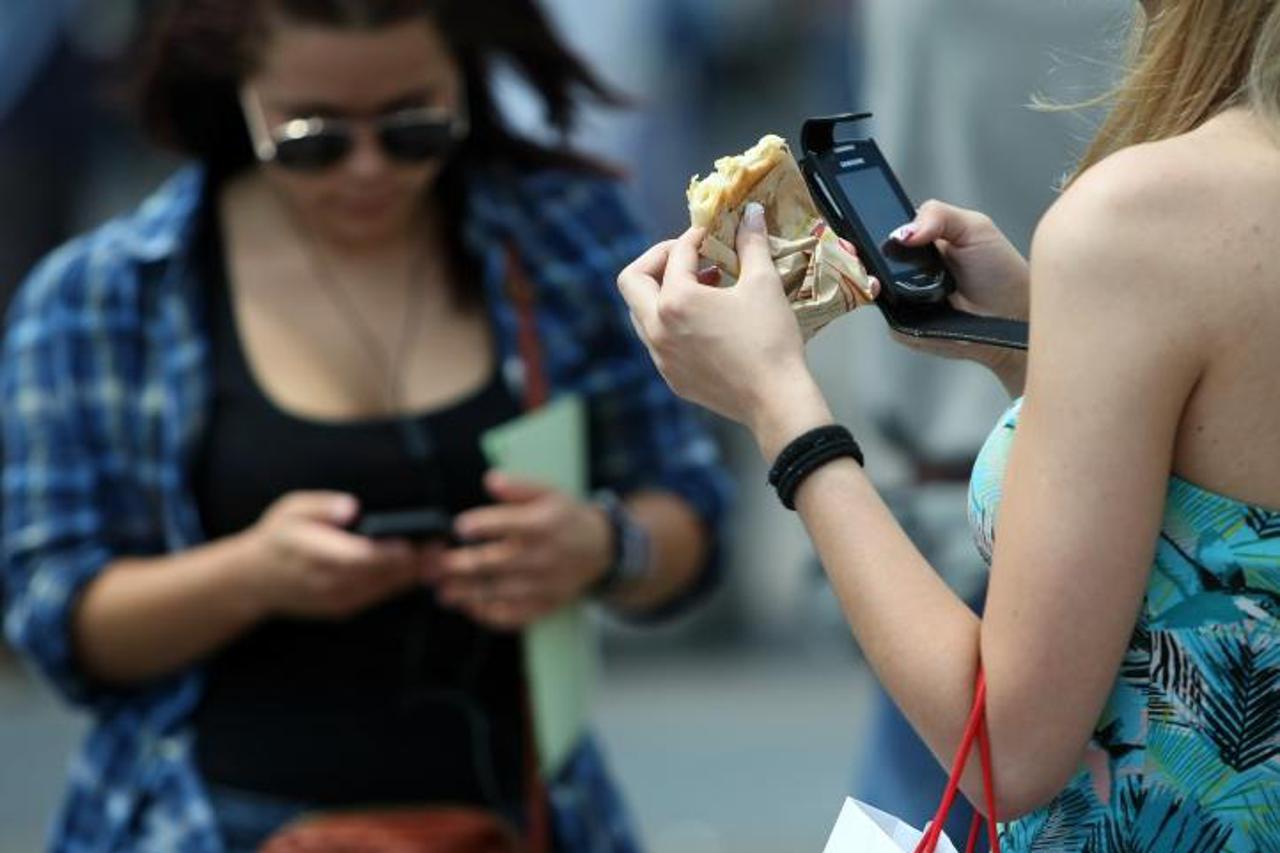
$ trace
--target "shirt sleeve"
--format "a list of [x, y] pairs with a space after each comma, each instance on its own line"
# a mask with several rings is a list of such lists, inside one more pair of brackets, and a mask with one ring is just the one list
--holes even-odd
[[90, 706], [109, 698], [106, 692], [95, 689], [77, 668], [73, 646], [71, 617], [81, 592], [114, 557], [108, 526], [102, 469], [107, 460], [92, 451], [88, 426], [103, 413], [97, 407], [121, 388], [93, 377], [113, 363], [114, 353], [104, 331], [111, 309], [86, 297], [87, 283], [96, 273], [84, 245], [71, 244], [39, 265], [17, 294], [9, 312], [0, 371], [0, 435], [3, 439], [3, 546], [4, 628], [9, 641], [73, 704]]
[[666, 606], [645, 616], [644, 621], [660, 620], [683, 612], [716, 586], [722, 569], [718, 539], [731, 494], [730, 480], [721, 465], [718, 446], [711, 436], [707, 415], [676, 397], [660, 376], [630, 322], [629, 313], [615, 282], [620, 271], [646, 249], [648, 242], [615, 182], [593, 181], [573, 206], [575, 223], [561, 223], [579, 234], [578, 253], [591, 273], [590, 292], [583, 293], [576, 311], [589, 354], [586, 383], [591, 413], [592, 487], [607, 488], [622, 495], [641, 490], [661, 490], [681, 497], [702, 520], [711, 539], [711, 558], [692, 587]]

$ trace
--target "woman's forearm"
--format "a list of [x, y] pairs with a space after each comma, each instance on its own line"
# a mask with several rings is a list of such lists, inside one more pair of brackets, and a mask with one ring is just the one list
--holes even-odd
[[[840, 460], [815, 473], [799, 492], [796, 504], [859, 644], [885, 688], [942, 765], [949, 766], [961, 738], [972, 701], [979, 661], [981, 621], [949, 588], [926, 561], [890, 513], [862, 469], [850, 460]], [[964, 789], [974, 803], [981, 803], [978, 768], [972, 761]]]
[[651, 539], [651, 573], [643, 580], [620, 589], [607, 602], [619, 611], [643, 613], [658, 608], [676, 598], [692, 585], [705, 563], [709, 537], [704, 524], [684, 500], [670, 493], [658, 492], [642, 492], [627, 497], [626, 507], [632, 518], [647, 530]]
[[[797, 495], [797, 506], [857, 640], [884, 687], [941, 763], [948, 766], [960, 741], [972, 700], [979, 656], [980, 620], [943, 582], [902, 530], [860, 467], [851, 460], [839, 460], [818, 470], [803, 483]], [[794, 388], [790, 399], [762, 410], [762, 420], [753, 425], [763, 455], [771, 462], [789, 441], [813, 428], [832, 423], [832, 414], [815, 386]], [[963, 787], [974, 802], [980, 802], [980, 775], [973, 761]]]
[[259, 623], [266, 614], [253, 585], [253, 554], [244, 536], [234, 536], [174, 555], [154, 558], [121, 559], [108, 565], [100, 576], [87, 587], [72, 619], [77, 660], [90, 678], [110, 685], [135, 685], [175, 673], [201, 660]]

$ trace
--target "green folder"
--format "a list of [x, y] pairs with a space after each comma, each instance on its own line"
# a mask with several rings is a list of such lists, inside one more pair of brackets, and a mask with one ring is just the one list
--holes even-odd
[[[523, 647], [541, 769], [545, 778], [553, 778], [568, 758], [587, 726], [593, 689], [599, 666], [599, 649], [586, 607], [580, 603], [568, 606], [525, 630]], [[480, 442], [491, 466], [512, 476], [537, 482], [578, 498], [585, 497], [588, 489], [586, 411], [581, 397], [563, 396], [541, 409], [484, 433]]]

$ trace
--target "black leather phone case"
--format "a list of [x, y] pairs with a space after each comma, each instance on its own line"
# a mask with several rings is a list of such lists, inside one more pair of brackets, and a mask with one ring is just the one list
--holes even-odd
[[[917, 304], [893, 298], [883, 291], [877, 302], [891, 329], [913, 337], [945, 339], [1026, 350], [1028, 344], [1028, 324], [1022, 321], [978, 316], [958, 310], [948, 302]], [[819, 159], [833, 150], [836, 144], [835, 132], [837, 127], [861, 122], [872, 117], [869, 112], [808, 119], [802, 127], [801, 146], [804, 155], [800, 162], [801, 170], [818, 207], [823, 208], [822, 197], [835, 202], [830, 192], [824, 193], [814, 185], [815, 177], [820, 172]], [[871, 256], [856, 235], [830, 221], [831, 215], [825, 214], [830, 226], [842, 237], [852, 242], [865, 259]]]
[[1029, 326], [1026, 322], [1008, 319], [980, 316], [964, 312], [946, 304], [921, 307], [890, 306], [881, 298], [877, 303], [888, 324], [893, 330], [913, 337], [945, 339], [1027, 350]]

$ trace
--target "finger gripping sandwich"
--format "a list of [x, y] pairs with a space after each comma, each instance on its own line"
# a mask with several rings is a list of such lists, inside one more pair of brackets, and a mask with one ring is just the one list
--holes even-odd
[[715, 172], [702, 179], [693, 177], [687, 192], [691, 224], [708, 229], [699, 253], [722, 271], [721, 285], [732, 286], [741, 273], [735, 246], [738, 227], [747, 204], [754, 201], [763, 205], [772, 255], [806, 339], [840, 316], [874, 300], [869, 280], [853, 246], [837, 237], [822, 218], [809, 193], [802, 174], [784, 139], [771, 134], [742, 154], [718, 159]]

